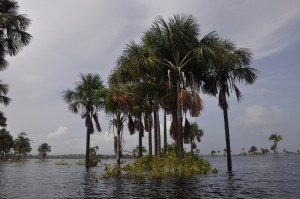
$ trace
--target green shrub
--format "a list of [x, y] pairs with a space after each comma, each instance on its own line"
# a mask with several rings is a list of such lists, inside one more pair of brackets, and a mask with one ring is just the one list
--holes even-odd
[[115, 165], [111, 166], [110, 164], [104, 164], [105, 168], [104, 169], [103, 177], [108, 178], [114, 176], [119, 176], [121, 175], [129, 177], [147, 177], [154, 178], [152, 177], [175, 176], [189, 176], [197, 174], [207, 174], [211, 169], [211, 165], [207, 160], [203, 158], [190, 153], [185, 153], [184, 158], [180, 163], [178, 159], [175, 150], [170, 150], [165, 152], [161, 158], [146, 156], [144, 156], [136, 160], [132, 163], [127, 163], [123, 161], [120, 165]]

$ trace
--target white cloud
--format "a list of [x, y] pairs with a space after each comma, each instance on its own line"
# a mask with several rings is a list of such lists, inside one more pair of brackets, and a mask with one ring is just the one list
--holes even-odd
[[57, 139], [66, 137], [68, 133], [68, 128], [64, 126], [59, 126], [59, 128], [55, 131], [48, 134], [47, 134], [46, 138]]
[[278, 107], [274, 106], [270, 107], [266, 107], [258, 105], [256, 105], [246, 108], [246, 111], [244, 115], [239, 117], [235, 120], [235, 124], [243, 126], [243, 125], [252, 127], [265, 128], [269, 128], [273, 127], [278, 126], [283, 123], [286, 117], [284, 111]]

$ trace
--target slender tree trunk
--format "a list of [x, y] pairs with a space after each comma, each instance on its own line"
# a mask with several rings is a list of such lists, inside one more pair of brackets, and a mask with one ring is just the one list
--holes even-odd
[[232, 170], [231, 152], [230, 139], [229, 127], [228, 116], [228, 112], [226, 108], [224, 109], [223, 110], [224, 120], [225, 132], [226, 146], [227, 162], [227, 167], [229, 172], [233, 171]]
[[153, 113], [154, 117], [154, 149], [155, 155], [156, 157], [158, 152], [157, 151], [157, 138], [158, 140], [157, 131], [157, 124], [158, 126], [157, 121], [157, 117], [156, 119], [157, 115], [156, 112], [156, 108], [154, 104], [154, 109]]
[[121, 159], [120, 154], [121, 152], [120, 147], [121, 149], [120, 140], [120, 134], [121, 128], [120, 130], [119, 125], [118, 123], [117, 136], [117, 154], [116, 152], [117, 165], [120, 165], [121, 161], [119, 160]]
[[86, 162], [86, 167], [89, 167], [89, 155], [90, 141], [90, 131], [88, 126], [87, 128], [87, 132], [86, 135], [87, 133], [86, 140], [86, 161], [85, 164]]
[[[142, 157], [142, 140], [143, 130], [142, 125], [140, 125], [139, 132], [139, 152], [138, 156], [141, 157]], [[141, 124], [142, 122], [140, 121], [142, 121], [140, 116], [139, 120]]]
[[160, 127], [159, 117], [158, 110], [158, 105], [156, 101], [155, 103], [154, 116], [155, 120], [156, 136], [156, 155], [159, 159], [161, 155], [161, 142]]
[[120, 113], [117, 113], [116, 121], [117, 133], [117, 148], [116, 153], [117, 165], [120, 165], [121, 164], [121, 160], [120, 162], [121, 158], [121, 127], [122, 123], [121, 122], [121, 118]]
[[151, 112], [147, 113], [149, 114], [148, 121], [148, 132], [149, 130], [148, 134], [149, 132], [148, 136], [148, 140], [149, 152], [149, 156], [152, 156], [152, 130], [151, 125], [152, 127], [151, 120]]
[[166, 110], [164, 110], [164, 150], [167, 151], [167, 130], [166, 117], [167, 113], [166, 115]]
[[190, 136], [190, 141], [191, 145], [190, 143], [191, 151], [189, 152], [193, 153], [193, 151], [192, 142], [193, 144], [192, 139]]
[[180, 87], [180, 83], [178, 79], [176, 83], [177, 91], [177, 122], [178, 128], [177, 141], [178, 153], [178, 157], [179, 161], [182, 161], [183, 157], [183, 150], [182, 127], [182, 118], [181, 105], [179, 99]]

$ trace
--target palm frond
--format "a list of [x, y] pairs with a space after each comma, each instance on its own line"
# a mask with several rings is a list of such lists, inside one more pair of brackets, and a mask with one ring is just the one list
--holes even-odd
[[236, 96], [236, 97], [238, 101], [239, 103], [242, 98], [242, 94], [238, 87], [237, 88], [236, 84], [233, 84], [234, 89]]
[[192, 99], [190, 113], [192, 117], [197, 117], [201, 114], [200, 113], [203, 109], [203, 102], [198, 93], [195, 92], [197, 91], [192, 91]]
[[100, 132], [102, 131], [100, 130], [102, 130], [99, 122], [97, 113], [94, 113], [93, 116], [94, 121], [96, 125], [97, 131]]
[[192, 98], [189, 92], [185, 89], [180, 89], [180, 92], [178, 96], [178, 99], [181, 105], [183, 112], [186, 112], [189, 108], [190, 110], [192, 99]]

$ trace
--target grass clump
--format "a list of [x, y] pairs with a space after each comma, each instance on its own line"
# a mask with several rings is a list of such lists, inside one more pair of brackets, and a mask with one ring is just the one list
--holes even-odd
[[81, 159], [77, 161], [76, 160], [76, 165], [85, 165], [85, 159]]
[[184, 158], [181, 162], [178, 159], [175, 151], [171, 150], [165, 152], [161, 158], [147, 156], [143, 156], [143, 157], [136, 160], [132, 163], [127, 163], [122, 160], [121, 165], [115, 165], [111, 166], [110, 164], [104, 164], [105, 168], [102, 176], [105, 178], [116, 176], [121, 176], [119, 175], [130, 177], [148, 177], [153, 178], [153, 177], [176, 176], [189, 176], [197, 174], [206, 174], [211, 170], [211, 166], [209, 162], [205, 159], [194, 154], [190, 153], [185, 153]]
[[69, 166], [69, 163], [64, 160], [61, 160], [54, 163], [56, 165], [65, 165]]
[[97, 183], [99, 180], [99, 179], [96, 173], [94, 173], [94, 172], [90, 174], [90, 178], [92, 181]]

